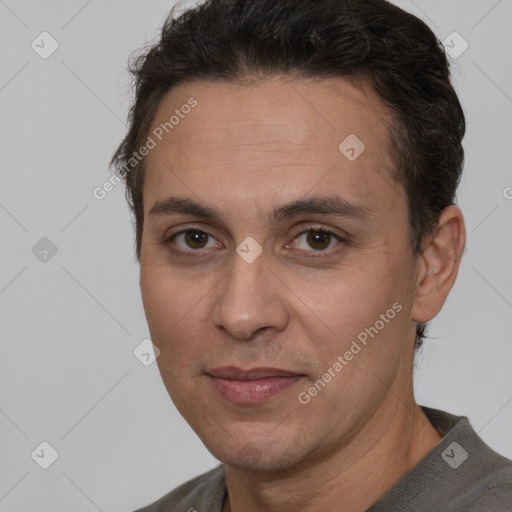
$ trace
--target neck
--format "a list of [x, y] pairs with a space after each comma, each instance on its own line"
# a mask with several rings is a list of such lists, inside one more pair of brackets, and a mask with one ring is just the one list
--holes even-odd
[[389, 396], [390, 403], [382, 404], [365, 426], [347, 445], [334, 447], [325, 453], [313, 455], [298, 467], [275, 473], [250, 473], [225, 465], [228, 494], [222, 512], [295, 512], [298, 507], [312, 512], [323, 511], [327, 509], [352, 512], [365, 511], [390, 489], [438, 443], [441, 437], [411, 396], [406, 403]]

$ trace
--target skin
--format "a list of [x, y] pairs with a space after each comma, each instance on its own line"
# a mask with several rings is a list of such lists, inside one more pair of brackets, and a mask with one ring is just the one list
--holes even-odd
[[[223, 509], [238, 512], [306, 510], [366, 510], [442, 439], [415, 402], [412, 387], [415, 323], [429, 321], [439, 312], [455, 280], [465, 242], [464, 220], [458, 207], [450, 206], [441, 213], [437, 232], [425, 239], [421, 254], [413, 254], [409, 236], [407, 198], [402, 186], [391, 178], [394, 165], [389, 155], [388, 111], [367, 83], [335, 78], [318, 81], [278, 76], [245, 84], [196, 81], [173, 88], [162, 100], [153, 122], [153, 130], [193, 95], [199, 103], [147, 156], [144, 189], [144, 214], [140, 282], [143, 302], [153, 342], [161, 349], [158, 366], [174, 404], [214, 456], [225, 464], [228, 496]], [[305, 376], [288, 389], [260, 404], [234, 404], [218, 393], [205, 371], [231, 365], [242, 368], [273, 367], [296, 371]], [[305, 213], [272, 223], [267, 218], [274, 208], [297, 199], [335, 194], [367, 210], [366, 219], [314, 212]], [[299, 402], [298, 394], [309, 389], [347, 351], [358, 334], [374, 324], [397, 302], [403, 307], [306, 405]], [[220, 220], [183, 214], [151, 215], [152, 206], [170, 196], [191, 199], [221, 211]], [[355, 161], [349, 161], [337, 147], [350, 134], [355, 134], [367, 147]], [[235, 250], [247, 236], [253, 237], [264, 251], [249, 264]], [[188, 229], [207, 232], [206, 242], [188, 244], [184, 234], [169, 241], [170, 236]], [[307, 229], [328, 229], [345, 241], [328, 236], [310, 244]]]

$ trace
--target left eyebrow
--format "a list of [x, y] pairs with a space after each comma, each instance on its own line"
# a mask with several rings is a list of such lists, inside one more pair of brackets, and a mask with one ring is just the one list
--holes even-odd
[[[275, 207], [267, 217], [269, 224], [277, 223], [285, 219], [305, 214], [328, 214], [355, 219], [366, 220], [372, 217], [369, 207], [354, 204], [338, 195], [329, 196], [316, 196], [303, 198]], [[182, 214], [200, 217], [206, 219], [221, 220], [226, 217], [219, 211], [203, 203], [186, 198], [172, 197], [156, 202], [149, 212], [150, 216]]]
[[331, 195], [329, 196], [316, 196], [300, 199], [275, 208], [269, 219], [272, 222], [279, 222], [287, 218], [304, 214], [331, 214], [343, 217], [365, 220], [372, 218], [370, 209], [366, 206], [354, 204], [338, 195]]

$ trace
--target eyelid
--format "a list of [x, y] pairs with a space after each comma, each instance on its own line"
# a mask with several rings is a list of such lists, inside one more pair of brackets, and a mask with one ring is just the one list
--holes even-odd
[[294, 240], [299, 236], [311, 231], [317, 231], [327, 233], [333, 235], [336, 239], [340, 240], [344, 240], [348, 238], [348, 234], [339, 234], [335, 231], [333, 229], [316, 224], [308, 225], [293, 237]]

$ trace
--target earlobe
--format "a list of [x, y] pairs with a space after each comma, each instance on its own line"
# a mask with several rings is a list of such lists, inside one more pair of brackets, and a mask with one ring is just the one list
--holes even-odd
[[463, 215], [458, 207], [451, 205], [443, 210], [440, 215], [438, 225], [434, 233], [428, 239], [420, 255], [417, 278], [415, 301], [412, 310], [412, 319], [417, 322], [427, 322], [437, 315], [441, 309], [456, 279], [465, 243], [465, 229]]

